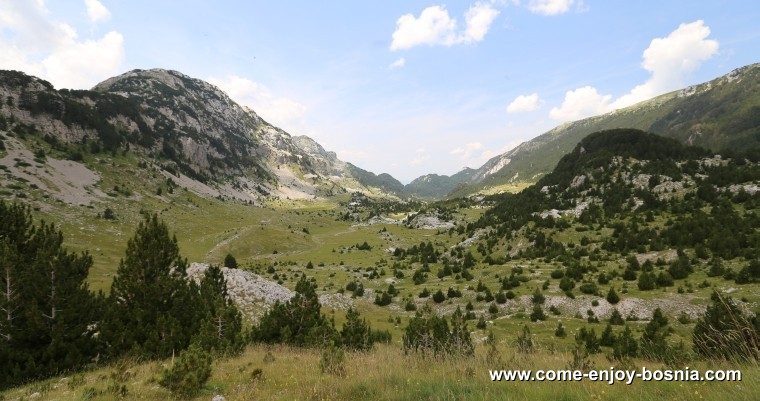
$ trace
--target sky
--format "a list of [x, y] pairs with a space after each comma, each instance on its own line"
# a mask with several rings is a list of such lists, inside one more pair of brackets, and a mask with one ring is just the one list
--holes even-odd
[[385, 172], [406, 183], [425, 173], [454, 174], [466, 166], [478, 168], [487, 160], [562, 123], [615, 110], [682, 87], [707, 81], [744, 65], [760, 62], [760, 2], [737, 0], [687, 1], [549, 0], [385, 0], [381, 1], [209, 0], [0, 0], [0, 69], [15, 69], [46, 79], [57, 88], [87, 89], [107, 78], [135, 69], [166, 68], [211, 82], [268, 121], [294, 135], [308, 135], [346, 161], [378, 174]]

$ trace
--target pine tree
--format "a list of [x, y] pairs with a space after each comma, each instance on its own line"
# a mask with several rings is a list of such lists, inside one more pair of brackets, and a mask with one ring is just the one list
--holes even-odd
[[612, 325], [608, 323], [601, 335], [599, 341], [600, 345], [605, 346], [613, 346], [615, 339], [614, 333], [612, 329]]
[[638, 356], [638, 343], [634, 337], [630, 329], [626, 324], [624, 331], [618, 335], [613, 346], [613, 358], [617, 360], [623, 360], [629, 358]]
[[242, 351], [244, 343], [242, 316], [233, 301], [228, 298], [226, 283], [221, 269], [216, 266], [210, 266], [206, 271], [200, 285], [200, 298], [203, 306], [204, 314], [199, 333], [193, 338], [193, 342], [197, 343], [205, 350], [221, 355], [235, 355]]
[[620, 313], [617, 309], [613, 309], [613, 311], [610, 316], [609, 323], [609, 324], [614, 325], [624, 325], [625, 323], [624, 319]]
[[666, 339], [671, 333], [670, 327], [668, 325], [668, 320], [664, 315], [660, 308], [656, 308], [650, 321], [645, 327], [640, 341], [642, 354], [649, 358], [657, 360], [663, 360], [667, 355], [669, 348]]
[[86, 278], [93, 261], [88, 254], [72, 254], [63, 249], [63, 234], [45, 222], [35, 225], [28, 207], [17, 204], [10, 204], [0, 201], [0, 388], [29, 379], [47, 376], [85, 364], [98, 352], [92, 326], [98, 319], [99, 306], [98, 299], [88, 290]]
[[224, 261], [224, 267], [226, 267], [232, 269], [237, 269], [238, 265], [236, 259], [232, 254], [228, 253], [225, 258]]
[[367, 351], [372, 349], [373, 345], [371, 328], [365, 319], [361, 318], [359, 312], [350, 307], [346, 313], [346, 320], [340, 333], [341, 345], [347, 349], [359, 351]]
[[739, 308], [730, 297], [724, 298], [716, 291], [711, 295], [712, 304], [708, 306], [704, 316], [698, 320], [693, 330], [692, 339], [695, 351], [704, 356], [713, 358], [736, 359], [753, 359], [760, 360], [760, 333], [757, 326], [757, 319], [754, 325], [751, 320], [744, 316]]
[[252, 337], [254, 341], [273, 344], [282, 343], [299, 346], [322, 346], [331, 343], [336, 335], [334, 326], [320, 311], [321, 306], [316, 291], [316, 284], [302, 275], [295, 289], [296, 293], [291, 299], [284, 303], [276, 302], [270, 310], [266, 312], [252, 332]]
[[450, 353], [457, 355], [472, 355], [474, 352], [474, 346], [472, 342], [465, 318], [459, 306], [458, 306], [451, 318], [451, 328], [450, 343], [448, 347]]
[[203, 315], [197, 285], [186, 279], [186, 261], [180, 256], [176, 237], [170, 237], [167, 226], [154, 214], [145, 218], [138, 226], [134, 237], [128, 241], [125, 258], [120, 261], [112, 286], [102, 333], [103, 338], [110, 345], [109, 354], [116, 355], [127, 351], [147, 358], [166, 357], [188, 346], [193, 335], [198, 332], [199, 323]]
[[609, 303], [613, 305], [617, 304], [620, 300], [620, 298], [613, 287], [610, 287], [610, 288], [607, 294], [606, 299]]
[[186, 350], [181, 353], [176, 364], [169, 369], [165, 369], [159, 384], [168, 389], [174, 394], [186, 399], [193, 397], [205, 384], [210, 377], [212, 372], [212, 359], [210, 355], [199, 346], [193, 344]]
[[640, 290], [644, 291], [653, 290], [656, 285], [655, 277], [654, 279], [653, 273], [643, 272], [639, 277], [637, 285]]

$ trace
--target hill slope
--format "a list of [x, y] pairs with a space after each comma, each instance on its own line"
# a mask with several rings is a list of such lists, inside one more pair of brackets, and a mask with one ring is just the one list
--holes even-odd
[[112, 155], [131, 152], [140, 155], [145, 163], [153, 163], [166, 173], [192, 183], [191, 188], [210, 188], [196, 191], [205, 195], [230, 197], [246, 201], [257, 201], [268, 196], [306, 198], [332, 195], [349, 191], [378, 192], [348, 165], [307, 137], [292, 137], [286, 132], [269, 124], [253, 111], [236, 103], [215, 86], [174, 71], [154, 69], [131, 71], [98, 84], [91, 90], [56, 90], [46, 81], [16, 71], [0, 71], [0, 96], [3, 100], [0, 115], [3, 119], [2, 129], [8, 131], [20, 129], [44, 140], [73, 159], [88, 161], [87, 155]]
[[717, 151], [725, 148], [738, 149], [760, 145], [760, 64], [753, 64], [735, 70], [728, 74], [708, 82], [669, 93], [635, 105], [606, 114], [561, 125], [501, 155], [494, 157], [477, 170], [468, 186], [458, 189], [451, 195], [464, 195], [485, 187], [494, 186], [516, 181], [534, 182], [541, 176], [551, 171], [562, 156], [571, 151], [581, 139], [593, 132], [617, 128], [636, 128], [681, 141], [687, 144], [705, 147]]

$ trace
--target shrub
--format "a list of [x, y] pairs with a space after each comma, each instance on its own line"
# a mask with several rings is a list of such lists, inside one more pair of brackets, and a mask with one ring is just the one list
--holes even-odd
[[583, 293], [586, 294], [594, 294], [596, 293], [598, 289], [596, 284], [591, 282], [585, 282], [579, 286], [579, 290]]
[[656, 308], [651, 319], [645, 327], [640, 341], [642, 354], [645, 357], [655, 360], [662, 361], [665, 356], [669, 353], [669, 347], [666, 338], [671, 334], [671, 330], [668, 324], [668, 320], [664, 315], [660, 308]]
[[519, 334], [516, 340], [516, 345], [518, 352], [527, 354], [534, 352], [536, 343], [533, 339], [529, 329], [525, 324], [521, 333]]
[[708, 306], [704, 316], [697, 321], [692, 336], [692, 341], [696, 352], [706, 357], [713, 358], [736, 359], [751, 359], [760, 360], [760, 337], [758, 330], [757, 321], [753, 322], [746, 318], [735, 304], [731, 298], [724, 298], [716, 291], [711, 296], [712, 304]]
[[537, 287], [533, 294], [532, 298], [532, 302], [535, 304], [542, 304], [545, 302], [545, 298], [541, 292]]
[[209, 354], [204, 351], [198, 346], [194, 344], [181, 353], [176, 364], [169, 369], [165, 369], [162, 377], [159, 382], [161, 386], [166, 388], [174, 394], [183, 398], [190, 398], [194, 395], [205, 385], [211, 374], [212, 369], [211, 367], [212, 359]]
[[606, 299], [609, 303], [613, 305], [617, 304], [620, 300], [619, 296], [616, 292], [614, 288], [615, 287], [610, 287], [610, 288], [607, 294]]
[[349, 308], [346, 313], [346, 320], [343, 325], [342, 329], [340, 333], [341, 345], [346, 348], [351, 350], [364, 351], [370, 350], [373, 346], [372, 333], [370, 325], [360, 315], [358, 311], [352, 308]]
[[563, 277], [560, 281], [559, 286], [561, 290], [566, 292], [572, 290], [575, 286], [575, 281], [572, 279], [568, 277]]
[[539, 304], [535, 304], [532, 312], [530, 316], [530, 319], [532, 322], [543, 321], [547, 319], [547, 317], [543, 310]]
[[637, 356], [638, 354], [638, 343], [633, 336], [632, 332], [628, 326], [626, 326], [623, 332], [618, 335], [613, 346], [613, 358], [620, 361]]
[[558, 325], [554, 333], [556, 337], [563, 338], [566, 336], [566, 332], [564, 327], [561, 322], [558, 322]]
[[115, 220], [116, 218], [114, 211], [110, 208], [106, 208], [103, 213], [103, 218], [109, 220]]
[[625, 323], [624, 319], [620, 313], [617, 309], [614, 309], [609, 319], [609, 323], [613, 325], [624, 325]]
[[228, 253], [225, 258], [224, 261], [224, 266], [231, 269], [237, 269], [238, 265], [236, 260], [234, 256]]
[[383, 292], [380, 294], [376, 295], [374, 303], [379, 306], [384, 306], [389, 305], [392, 301], [392, 296], [387, 292]]
[[320, 363], [320, 369], [322, 373], [332, 374], [338, 376], [345, 376], [345, 354], [342, 349], [334, 346], [330, 346], [323, 351]]
[[403, 337], [403, 348], [405, 352], [415, 351], [436, 356], [455, 355], [473, 355], [474, 347], [470, 337], [466, 322], [460, 308], [456, 309], [451, 319], [451, 330], [447, 318], [436, 315], [429, 307], [425, 307], [422, 311], [418, 311], [415, 316], [410, 320]]

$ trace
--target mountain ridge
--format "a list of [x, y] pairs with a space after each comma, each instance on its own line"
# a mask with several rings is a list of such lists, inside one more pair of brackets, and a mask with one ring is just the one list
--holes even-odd
[[584, 137], [592, 132], [617, 128], [634, 128], [677, 139], [686, 144], [703, 146], [713, 150], [734, 149], [760, 145], [760, 62], [734, 69], [729, 73], [706, 82], [667, 93], [631, 106], [604, 114], [562, 124], [491, 159], [478, 169], [475, 178], [448, 195], [452, 197], [468, 195], [488, 187], [498, 186], [512, 182], [535, 182], [537, 178], [551, 171], [562, 156], [570, 151]]
[[142, 70], [137, 69], [107, 79], [88, 90], [57, 90], [47, 81], [16, 71], [0, 71], [0, 95], [4, 100], [0, 115], [11, 124], [21, 123], [65, 149], [81, 160], [83, 154], [111, 154], [133, 152], [141, 153], [167, 175], [184, 176], [183, 180], [198, 182], [189, 186], [195, 188], [212, 187], [201, 191], [206, 195], [230, 197], [249, 202], [258, 202], [267, 197], [298, 198], [307, 199], [355, 191], [396, 196], [392, 189], [373, 187], [358, 171], [364, 171], [337, 158], [336, 153], [327, 151], [309, 137], [294, 136], [268, 123], [252, 110], [237, 103], [216, 86], [173, 70], [158, 69]]

